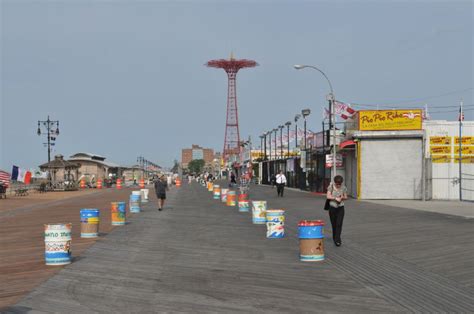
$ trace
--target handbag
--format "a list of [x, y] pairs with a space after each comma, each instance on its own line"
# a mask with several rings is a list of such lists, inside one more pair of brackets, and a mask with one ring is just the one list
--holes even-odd
[[[330, 208], [330, 200], [328, 199], [327, 198], [324, 206], [324, 210], [328, 211]], [[331, 189], [331, 193], [333, 191], [332, 184], [332, 182], [328, 188], [329, 189]]]
[[324, 210], [328, 211], [330, 208], [330, 200], [328, 199], [327, 198], [324, 206]]

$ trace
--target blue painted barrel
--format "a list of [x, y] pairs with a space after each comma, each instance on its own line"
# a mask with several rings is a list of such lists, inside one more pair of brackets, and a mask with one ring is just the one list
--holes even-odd
[[324, 252], [324, 243], [323, 245], [324, 236], [323, 231], [324, 221], [320, 220], [301, 220], [298, 225], [298, 234], [300, 245], [300, 261], [321, 261], [325, 259]]
[[130, 195], [130, 200], [129, 204], [130, 212], [133, 213], [140, 213], [141, 210], [140, 205], [140, 195], [135, 194], [131, 194], [133, 195]]
[[45, 261], [46, 265], [65, 265], [71, 263], [71, 254], [72, 226], [71, 222], [66, 224], [48, 224], [44, 225], [45, 253]]
[[97, 209], [80, 209], [81, 232], [81, 238], [93, 238], [99, 236], [99, 231], [100, 211]]
[[250, 208], [249, 201], [247, 200], [245, 201], [240, 201], [238, 202], [239, 212], [249, 212]]
[[267, 238], [282, 238], [285, 236], [284, 227], [285, 215], [285, 211], [281, 209], [272, 209], [266, 211]]
[[252, 201], [252, 220], [253, 224], [266, 224], [266, 216], [267, 202], [265, 201]]

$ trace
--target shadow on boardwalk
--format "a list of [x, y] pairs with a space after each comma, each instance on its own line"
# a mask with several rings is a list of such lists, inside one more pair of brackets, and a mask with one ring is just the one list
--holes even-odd
[[15, 306], [10, 308], [10, 312], [26, 312], [30, 309], [47, 312], [161, 312], [165, 311], [188, 312], [398, 312], [470, 312], [474, 307], [474, 247], [472, 241], [473, 220], [438, 214], [348, 200], [343, 235], [343, 247], [336, 248], [331, 241], [326, 241], [326, 261], [310, 263], [299, 262], [296, 224], [301, 219], [328, 219], [322, 208], [325, 199], [308, 194], [286, 191], [285, 198], [277, 198], [275, 190], [265, 187], [254, 187], [250, 197], [255, 200], [267, 200], [270, 208], [287, 208], [286, 223], [287, 238], [281, 239], [266, 239], [264, 225], [252, 225], [250, 213], [239, 213], [237, 209], [225, 206], [194, 182], [170, 193], [167, 207], [160, 213], [153, 202], [148, 203], [143, 212], [132, 217], [128, 225], [113, 231], [86, 251], [80, 259], [40, 286]]

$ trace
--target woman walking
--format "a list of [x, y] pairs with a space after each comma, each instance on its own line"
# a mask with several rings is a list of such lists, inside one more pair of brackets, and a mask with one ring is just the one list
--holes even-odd
[[332, 227], [333, 236], [333, 240], [336, 246], [340, 246], [342, 244], [341, 235], [345, 211], [344, 206], [344, 202], [347, 198], [347, 188], [342, 184], [343, 180], [342, 176], [338, 175], [334, 177], [333, 183], [329, 185], [327, 193], [327, 198], [330, 202], [329, 214]]

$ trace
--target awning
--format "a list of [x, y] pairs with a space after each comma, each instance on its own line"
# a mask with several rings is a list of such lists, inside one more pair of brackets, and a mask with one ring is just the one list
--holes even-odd
[[355, 147], [356, 142], [352, 140], [347, 140], [340, 143], [340, 149], [343, 149], [347, 147], [347, 148], [351, 147]]

